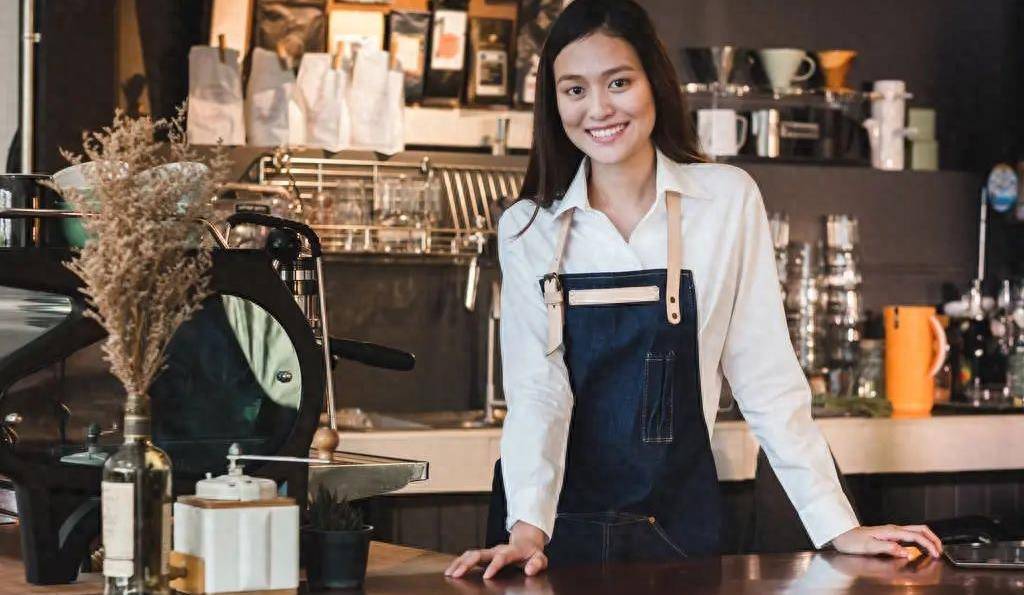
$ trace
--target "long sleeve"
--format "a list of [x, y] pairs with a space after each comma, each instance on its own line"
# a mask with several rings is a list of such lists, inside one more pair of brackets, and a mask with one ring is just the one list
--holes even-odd
[[539, 284], [539, 268], [547, 264], [534, 262], [524, 256], [523, 239], [514, 237], [529, 218], [518, 216], [533, 210], [513, 207], [499, 221], [499, 255], [502, 273], [500, 336], [504, 392], [508, 407], [501, 440], [502, 469], [508, 506], [507, 529], [520, 520], [540, 528], [551, 539], [558, 500], [562, 485], [569, 428], [573, 400], [561, 349], [550, 356], [545, 355], [547, 326], [545, 309]]
[[734, 303], [726, 334], [721, 364], [741, 410], [797, 511], [815, 546], [819, 547], [858, 524], [854, 512], [840, 486], [831, 455], [823, 436], [811, 417], [809, 386], [792, 349], [782, 304], [768, 223], [760, 192], [750, 180], [741, 213], [743, 227], [736, 246], [739, 259]]

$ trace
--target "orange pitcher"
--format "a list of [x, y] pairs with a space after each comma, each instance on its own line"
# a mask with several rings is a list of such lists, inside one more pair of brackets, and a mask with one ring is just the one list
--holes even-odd
[[934, 378], [944, 362], [948, 348], [945, 332], [932, 306], [889, 306], [884, 309], [885, 341], [885, 375], [887, 397], [892, 402], [893, 417], [914, 417], [927, 416], [932, 409], [934, 396]]

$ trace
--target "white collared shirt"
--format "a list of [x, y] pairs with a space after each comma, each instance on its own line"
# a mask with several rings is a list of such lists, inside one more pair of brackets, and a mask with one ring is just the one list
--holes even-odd
[[521, 519], [551, 535], [562, 483], [573, 398], [562, 349], [546, 357], [547, 317], [538, 280], [547, 273], [555, 253], [560, 215], [575, 208], [561, 273], [591, 273], [665, 268], [667, 239], [665, 192], [672, 189], [682, 195], [682, 266], [692, 271], [697, 295], [699, 363], [703, 409], [710, 438], [716, 417], [724, 374], [728, 380], [736, 400], [817, 548], [859, 524], [841, 488], [827, 444], [811, 417], [811, 392], [791, 345], [783, 308], [769, 228], [761, 196], [755, 182], [742, 169], [722, 164], [678, 164], [657, 151], [656, 201], [626, 241], [605, 214], [589, 206], [585, 160], [562, 200], [541, 211], [523, 236], [515, 237], [526, 225], [536, 207], [532, 201], [518, 201], [504, 213], [499, 222], [499, 254], [503, 278], [500, 325], [504, 393], [509, 406], [501, 441], [502, 465], [508, 507], [507, 528]]

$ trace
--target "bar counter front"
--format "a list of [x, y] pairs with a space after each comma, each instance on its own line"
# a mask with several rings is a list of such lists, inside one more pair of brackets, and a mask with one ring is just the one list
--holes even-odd
[[[376, 542], [372, 543], [366, 581], [361, 591], [322, 591], [326, 593], [363, 593], [367, 595], [422, 594], [555, 595], [691, 593], [695, 594], [828, 593], [901, 593], [914, 594], [955, 593], [995, 595], [1024, 592], [1024, 571], [958, 569], [945, 560], [922, 557], [910, 561], [885, 558], [809, 552], [698, 558], [670, 564], [632, 564], [554, 569], [535, 577], [526, 577], [517, 569], [505, 569], [492, 580], [484, 581], [479, 570], [457, 580], [443, 576], [443, 571], [454, 557], [430, 551]], [[0, 528], [0, 595], [19, 595], [27, 593], [97, 595], [103, 592], [100, 573], [82, 573], [76, 585], [36, 586], [25, 584], [16, 525]], [[277, 590], [272, 595], [285, 595]]]

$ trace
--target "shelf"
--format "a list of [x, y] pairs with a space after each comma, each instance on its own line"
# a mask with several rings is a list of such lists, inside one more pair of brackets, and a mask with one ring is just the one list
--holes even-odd
[[532, 111], [496, 109], [436, 108], [429, 107], [409, 106], [405, 108], [405, 144], [413, 146], [431, 146], [473, 148], [489, 148], [496, 134], [499, 119], [506, 118], [510, 120], [507, 145], [509, 149], [529, 149], [532, 143]]
[[484, 229], [465, 230], [404, 226], [344, 225], [311, 225], [322, 241], [325, 253], [358, 257], [383, 256], [394, 258], [435, 259], [440, 258], [465, 260], [482, 253], [489, 237], [495, 237], [496, 231]]

